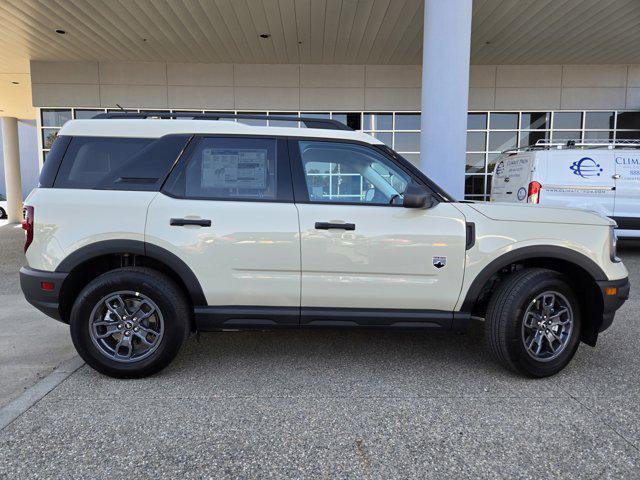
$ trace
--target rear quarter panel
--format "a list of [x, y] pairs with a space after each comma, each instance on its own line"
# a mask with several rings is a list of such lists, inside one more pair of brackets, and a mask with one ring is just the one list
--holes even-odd
[[144, 241], [144, 231], [148, 205], [158, 192], [145, 192], [129, 191], [39, 188], [34, 190], [24, 203], [34, 206], [34, 239], [26, 254], [27, 263], [32, 268], [48, 271], [54, 271], [62, 260], [78, 249], [96, 242], [115, 239]]

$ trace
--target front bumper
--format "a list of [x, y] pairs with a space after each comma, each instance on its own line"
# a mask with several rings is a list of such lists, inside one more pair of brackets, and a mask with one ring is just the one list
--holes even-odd
[[[47, 315], [57, 320], [63, 321], [59, 310], [59, 296], [62, 285], [68, 274], [66, 273], [52, 272], [37, 270], [27, 267], [22, 267], [19, 272], [21, 288], [26, 299], [29, 303]], [[43, 281], [53, 286], [52, 290], [47, 290], [43, 289]]]
[[[603, 300], [603, 315], [602, 322], [599, 329], [599, 333], [610, 327], [613, 321], [616, 312], [629, 297], [630, 285], [628, 278], [623, 279], [610, 281], [599, 281], [597, 282], [601, 292]], [[608, 291], [610, 289], [615, 289], [615, 293]]]

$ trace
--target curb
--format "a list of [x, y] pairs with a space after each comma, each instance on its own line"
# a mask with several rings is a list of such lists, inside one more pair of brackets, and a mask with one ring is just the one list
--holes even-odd
[[57, 367], [47, 376], [39, 381], [34, 385], [25, 390], [21, 395], [4, 406], [0, 408], [0, 431], [4, 429], [48, 394], [82, 366], [84, 365], [84, 361], [78, 356], [74, 356]]

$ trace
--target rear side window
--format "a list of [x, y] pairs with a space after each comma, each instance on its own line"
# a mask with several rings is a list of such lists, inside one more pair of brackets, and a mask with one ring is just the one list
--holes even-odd
[[176, 197], [211, 200], [225, 200], [290, 201], [292, 197], [289, 167], [283, 154], [287, 150], [284, 141], [273, 138], [221, 137], [204, 137], [195, 145], [188, 161], [167, 183], [166, 192]]
[[190, 135], [169, 135], [158, 139], [140, 138], [97, 137], [75, 137], [71, 138], [63, 158], [53, 186], [57, 188], [133, 190], [157, 190], [190, 138]]
[[85, 137], [74, 137], [70, 142], [55, 180], [54, 187], [59, 188], [76, 188], [80, 189], [95, 188], [108, 176], [124, 165], [128, 161], [153, 141], [153, 139], [139, 138], [86, 137]]

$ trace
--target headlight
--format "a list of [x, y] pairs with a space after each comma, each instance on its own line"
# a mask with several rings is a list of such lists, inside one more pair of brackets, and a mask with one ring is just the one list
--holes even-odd
[[609, 234], [610, 242], [610, 257], [611, 261], [615, 263], [619, 263], [621, 260], [617, 255], [617, 236], [615, 231], [615, 227], [611, 226], [610, 229], [610, 236]]

